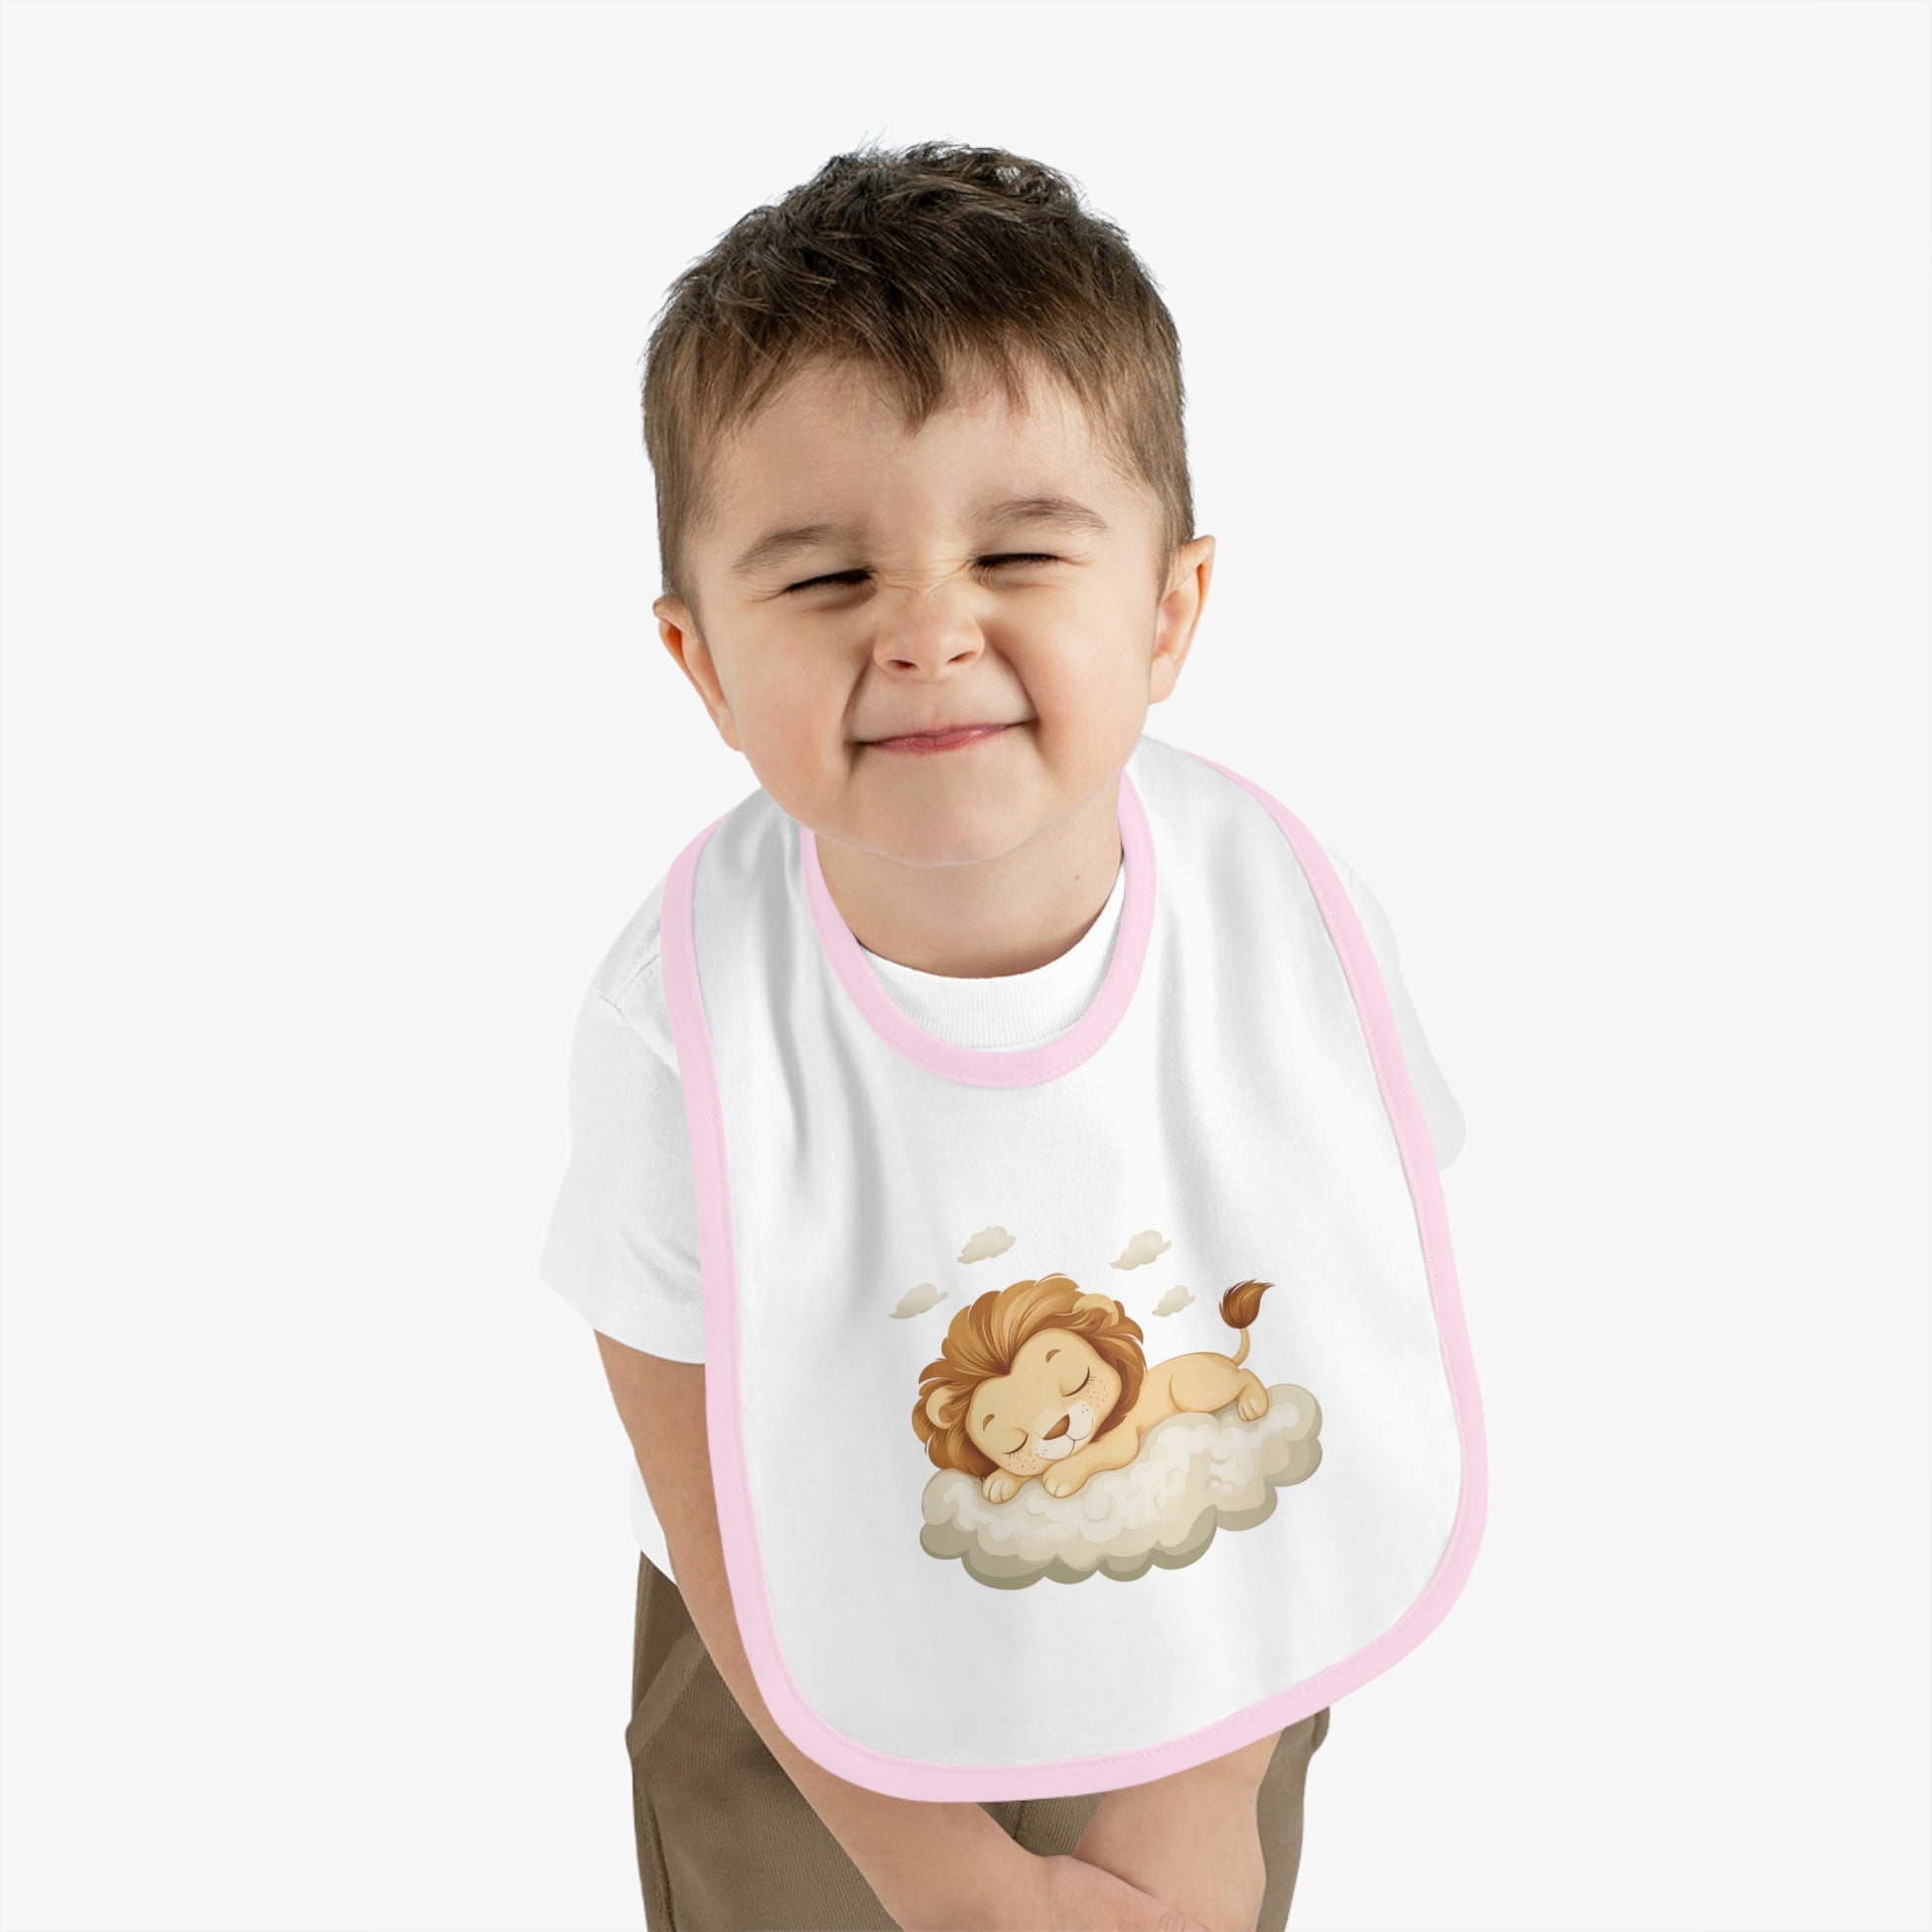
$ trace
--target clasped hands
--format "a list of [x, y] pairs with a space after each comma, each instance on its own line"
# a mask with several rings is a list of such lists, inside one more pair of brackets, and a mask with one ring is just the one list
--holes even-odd
[[1113, 1790], [1105, 1794], [1069, 1858], [1027, 1855], [1028, 1932], [1093, 1927], [1094, 1932], [1255, 1932], [1268, 1876], [1256, 1817], [1259, 1790], [1280, 1733], [1275, 1731], [1236, 1752], [1171, 1776]]

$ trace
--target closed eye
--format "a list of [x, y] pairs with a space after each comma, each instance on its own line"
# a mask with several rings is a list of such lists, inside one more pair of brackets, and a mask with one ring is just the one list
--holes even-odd
[[[1012, 564], [1048, 563], [1062, 560], [1053, 555], [1037, 553], [1016, 553], [981, 559], [976, 567], [983, 570]], [[823, 576], [784, 587], [783, 594], [787, 595], [823, 585], [853, 582], [864, 578], [867, 573], [855, 570]]]

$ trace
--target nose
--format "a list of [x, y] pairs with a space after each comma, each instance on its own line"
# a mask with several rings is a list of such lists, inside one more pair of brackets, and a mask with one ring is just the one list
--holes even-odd
[[1052, 1441], [1066, 1432], [1069, 1427], [1069, 1416], [1063, 1415], [1057, 1423], [1043, 1435], [1042, 1441]]
[[937, 676], [961, 670], [983, 653], [987, 645], [970, 600], [933, 593], [913, 596], [880, 611], [873, 654], [882, 670]]
[[889, 639], [883, 639], [875, 654], [878, 662], [885, 668], [897, 671], [914, 671], [937, 672], [970, 662], [980, 654], [982, 646], [978, 641], [960, 642], [955, 635], [936, 634], [928, 641], [901, 628]]

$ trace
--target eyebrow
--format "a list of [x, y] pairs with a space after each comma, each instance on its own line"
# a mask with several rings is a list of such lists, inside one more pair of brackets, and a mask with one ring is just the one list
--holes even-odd
[[[1020, 522], [1052, 524], [1068, 531], [1105, 534], [1111, 525], [1094, 509], [1064, 496], [1046, 495], [1003, 499], [981, 505], [978, 512], [980, 523], [990, 526]], [[754, 577], [788, 556], [816, 545], [860, 538], [865, 533], [857, 525], [819, 522], [771, 530], [747, 549], [731, 567], [731, 575], [736, 578]]]

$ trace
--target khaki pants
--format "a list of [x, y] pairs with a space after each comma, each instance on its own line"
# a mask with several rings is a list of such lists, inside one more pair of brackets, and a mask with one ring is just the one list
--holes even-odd
[[[648, 1932], [894, 1932], [895, 1925], [871, 1887], [745, 1716], [710, 1658], [674, 1583], [640, 1554], [635, 1618], [631, 1717], [625, 1734], [631, 1764], [637, 1852]], [[1325, 1707], [1283, 1731], [1258, 1796], [1258, 1818], [1267, 1867], [1267, 1887], [1257, 1932], [1281, 1932], [1287, 1921], [1302, 1850], [1304, 1786], [1311, 1757], [1329, 1729]], [[1070, 1854], [1104, 1793], [982, 1804], [1016, 1843], [1039, 1855]]]

